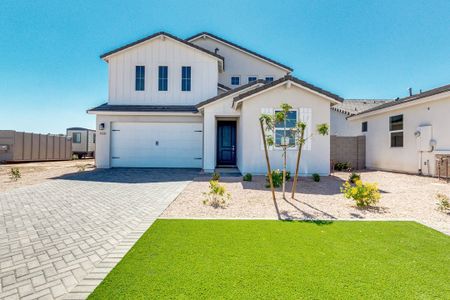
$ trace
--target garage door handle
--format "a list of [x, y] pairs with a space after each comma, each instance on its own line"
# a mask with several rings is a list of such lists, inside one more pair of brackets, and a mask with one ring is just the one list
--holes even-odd
[[117, 129], [116, 129], [112, 129], [112, 131], [121, 131]]
[[203, 158], [199, 157], [201, 158], [193, 158], [196, 160], [201, 160]]
[[120, 159], [120, 157], [112, 157], [112, 159]]

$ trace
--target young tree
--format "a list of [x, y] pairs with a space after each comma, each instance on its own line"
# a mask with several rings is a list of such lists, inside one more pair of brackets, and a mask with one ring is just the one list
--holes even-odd
[[266, 131], [268, 130], [272, 130], [273, 128], [273, 117], [269, 115], [265, 114], [262, 114], [259, 119], [262, 135], [265, 153], [265, 155], [268, 171], [268, 175], [270, 187], [272, 192], [272, 196], [274, 201], [276, 200], [275, 193], [275, 191], [272, 178], [272, 174], [269, 157], [267, 144], [272, 145], [273, 145], [273, 137], [271, 136], [266, 136]]
[[[298, 122], [296, 126], [296, 131], [295, 129], [297, 139], [298, 149], [296, 165], [296, 170], [293, 183], [291, 197], [293, 198], [295, 197], [296, 187], [298, 179], [298, 176], [302, 150], [304, 144], [307, 139], [312, 138], [313, 134], [305, 138], [305, 134], [306, 124], [303, 122]], [[323, 135], [328, 135], [329, 128], [328, 124], [324, 123], [322, 124], [318, 124], [316, 129], [318, 134]]]
[[284, 103], [280, 105], [281, 110], [280, 111], [276, 113], [276, 122], [282, 123], [283, 125], [283, 137], [281, 138], [280, 145], [282, 147], [283, 151], [283, 170], [282, 187], [283, 199], [286, 199], [285, 194], [286, 177], [287, 159], [287, 149], [290, 145], [289, 136], [288, 138], [287, 132], [288, 134], [287, 123], [287, 119], [289, 111], [293, 108], [288, 103]]

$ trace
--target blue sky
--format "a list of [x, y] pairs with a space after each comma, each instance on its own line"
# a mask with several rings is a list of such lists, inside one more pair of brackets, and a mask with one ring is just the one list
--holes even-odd
[[100, 54], [158, 31], [166, 31], [184, 38], [202, 31], [208, 31], [295, 68], [293, 75], [347, 98], [391, 98], [406, 96], [408, 87], [424, 90], [450, 83], [450, 1], [272, 1], [125, 1], [101, 1], [1, 0], [0, 5], [0, 129], [11, 129], [45, 133], [63, 133], [68, 126], [94, 127], [95, 117], [85, 113], [86, 109], [107, 101], [107, 64], [98, 58]]

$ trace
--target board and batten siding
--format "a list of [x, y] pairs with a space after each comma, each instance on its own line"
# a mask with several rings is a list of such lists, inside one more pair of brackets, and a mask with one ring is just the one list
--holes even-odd
[[[193, 105], [217, 95], [218, 73], [218, 62], [214, 57], [169, 38], [155, 38], [144, 43], [113, 55], [109, 59], [109, 104], [114, 105]], [[145, 66], [145, 91], [135, 91], [135, 66]], [[168, 91], [158, 91], [158, 66], [168, 66]], [[181, 72], [182, 66], [191, 66], [191, 91], [181, 91]]]
[[199, 38], [191, 42], [210, 51], [214, 52], [217, 47], [219, 49], [217, 53], [225, 58], [225, 71], [219, 74], [219, 83], [229, 87], [237, 87], [235, 86], [231, 86], [231, 76], [241, 76], [240, 85], [248, 84], [248, 76], [255, 76], [259, 79], [263, 79], [267, 76], [272, 76], [276, 80], [288, 74], [289, 72], [253, 56], [243, 52], [237, 49], [207, 37], [205, 38]]

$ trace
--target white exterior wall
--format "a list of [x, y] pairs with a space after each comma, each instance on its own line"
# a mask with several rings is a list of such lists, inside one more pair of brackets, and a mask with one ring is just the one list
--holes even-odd
[[99, 123], [105, 123], [105, 130], [98, 130], [96, 140], [96, 168], [108, 168], [111, 166], [110, 162], [111, 156], [110, 151], [111, 139], [111, 122], [141, 122], [174, 123], [202, 123], [202, 118], [200, 114], [184, 115], [166, 115], [161, 114], [159, 115], [97, 115], [96, 122], [96, 128], [99, 128]]
[[[405, 108], [399, 108], [386, 112], [356, 120], [353, 120], [348, 123], [356, 122], [359, 124], [363, 121], [368, 121], [368, 131], [366, 134], [366, 164], [368, 168], [411, 173], [417, 173], [420, 166], [424, 175], [435, 175], [435, 154], [443, 152], [450, 153], [450, 94], [443, 99], [416, 105]], [[423, 152], [422, 157], [422, 162], [420, 165], [420, 152], [418, 152], [416, 144], [416, 138], [414, 134], [418, 127], [424, 125], [432, 125], [432, 137], [437, 143], [435, 152]], [[390, 148], [389, 120], [389, 116], [403, 114], [404, 130], [404, 146], [400, 148]], [[428, 172], [428, 161], [429, 163], [430, 172]]]
[[357, 122], [355, 121], [351, 122], [346, 119], [349, 115], [331, 109], [330, 114], [330, 134], [338, 136], [358, 136], [362, 134], [361, 128], [361, 121]]
[[[259, 117], [263, 108], [279, 108], [281, 103], [289, 103], [294, 109], [305, 108], [309, 108], [312, 110], [311, 131], [314, 132], [318, 124], [325, 123], [329, 124], [330, 120], [330, 102], [322, 97], [301, 88], [297, 87], [292, 84], [290, 88], [283, 85], [255, 96], [246, 100], [242, 104], [239, 130], [241, 131], [242, 139], [237, 143], [241, 143], [242, 151], [242, 156], [240, 160], [240, 170], [242, 173], [265, 174], [267, 169], [262, 142]], [[311, 141], [311, 150], [303, 150], [300, 171], [301, 175], [306, 175], [314, 173], [318, 173], [322, 175], [328, 175], [330, 170], [330, 136], [315, 135]], [[274, 149], [269, 151], [272, 169], [282, 169], [282, 150]], [[297, 151], [293, 149], [289, 149], [287, 155], [287, 162], [288, 168], [291, 172], [295, 172], [295, 167]]]
[[[115, 54], [108, 58], [109, 62], [109, 104], [114, 105], [194, 105], [202, 101], [217, 95], [218, 71], [218, 62], [216, 58], [169, 38], [162, 39], [158, 37], [139, 45]], [[145, 91], [135, 91], [135, 66], [145, 66]], [[168, 91], [158, 91], [158, 66], [168, 66]], [[181, 66], [191, 66], [191, 91], [181, 91]]]
[[219, 74], [219, 82], [229, 87], [236, 88], [236, 85], [231, 86], [231, 76], [241, 76], [240, 85], [248, 84], [248, 76], [255, 76], [259, 79], [263, 79], [267, 76], [272, 76], [275, 80], [289, 74], [289, 72], [279, 67], [243, 52], [242, 51], [207, 37], [205, 38], [197, 38], [191, 42], [212, 52], [217, 48], [219, 49], [218, 54], [225, 58], [225, 71]]

